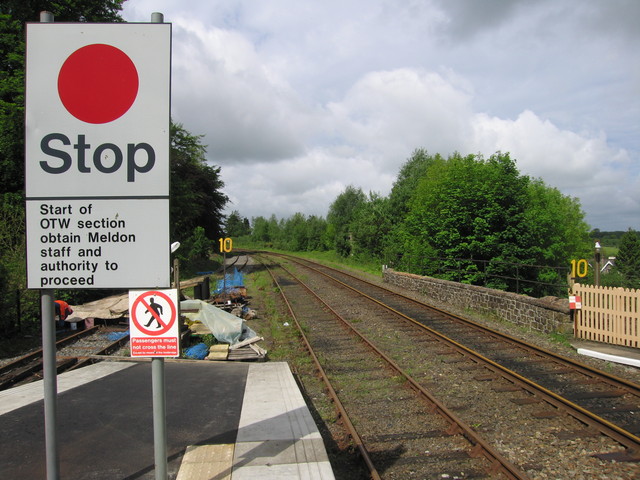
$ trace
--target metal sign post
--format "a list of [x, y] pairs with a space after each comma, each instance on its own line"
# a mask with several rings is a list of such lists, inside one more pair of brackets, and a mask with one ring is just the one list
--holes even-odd
[[154, 357], [152, 360], [152, 388], [154, 443], [155, 477], [156, 480], [166, 480], [168, 473], [167, 448], [166, 411], [165, 363], [164, 358]]
[[59, 480], [59, 457], [57, 433], [57, 384], [55, 319], [54, 300], [54, 290], [41, 290], [41, 297], [43, 364], [44, 402], [45, 437], [46, 459], [46, 472], [48, 480]]
[[154, 441], [155, 475], [156, 480], [167, 480], [167, 448], [165, 370], [164, 357], [179, 357], [179, 352], [178, 289], [169, 290], [129, 291], [130, 345], [131, 357], [152, 357], [152, 393]]
[[[59, 454], [57, 434], [57, 384], [55, 319], [54, 298], [54, 290], [44, 288], [41, 292], [41, 310], [42, 332], [43, 362], [44, 408], [46, 463], [46, 480], [59, 480]], [[43, 11], [40, 15], [40, 23], [54, 23], [54, 17], [51, 12]]]

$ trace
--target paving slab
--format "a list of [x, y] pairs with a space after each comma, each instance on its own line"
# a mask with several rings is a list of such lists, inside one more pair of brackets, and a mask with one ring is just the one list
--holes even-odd
[[307, 479], [312, 480], [319, 479], [330, 480], [334, 478], [323, 441], [290, 370], [286, 363], [276, 362], [252, 365], [249, 370], [236, 442], [232, 480], [262, 479]]
[[234, 448], [234, 444], [226, 444], [224, 445], [196, 445], [188, 447], [183, 457], [178, 475], [176, 480], [231, 480], [231, 475], [233, 462]]

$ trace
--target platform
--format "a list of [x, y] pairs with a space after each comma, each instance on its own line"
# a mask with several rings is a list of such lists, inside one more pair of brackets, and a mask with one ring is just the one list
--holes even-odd
[[575, 339], [571, 341], [571, 345], [576, 349], [577, 353], [607, 361], [636, 367], [640, 367], [640, 349], [585, 340], [579, 339]]
[[[165, 364], [169, 479], [186, 480], [310, 479], [333, 480], [334, 476], [321, 437], [287, 364], [282, 362], [251, 363], [227, 362], [167, 362]], [[152, 417], [151, 366], [150, 362], [102, 362], [58, 376], [58, 437], [61, 478], [79, 480], [154, 479], [153, 424]], [[45, 478], [46, 463], [43, 424], [43, 382], [37, 382], [0, 392], [0, 430], [2, 434], [0, 453], [0, 478], [22, 479]]]

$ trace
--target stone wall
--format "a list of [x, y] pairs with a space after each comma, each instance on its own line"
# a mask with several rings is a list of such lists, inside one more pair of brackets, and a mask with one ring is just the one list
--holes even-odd
[[546, 333], [555, 332], [570, 333], [573, 329], [568, 300], [555, 297], [546, 297], [539, 299], [513, 293], [438, 279], [399, 272], [387, 268], [383, 270], [383, 281], [410, 291], [417, 292], [424, 296], [436, 306], [443, 305], [451, 306], [455, 310], [469, 310], [485, 315], [490, 315], [524, 327]]

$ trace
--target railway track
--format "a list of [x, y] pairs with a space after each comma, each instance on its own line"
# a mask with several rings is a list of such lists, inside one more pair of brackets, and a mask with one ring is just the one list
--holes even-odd
[[[637, 416], [640, 412], [640, 405], [637, 385], [555, 355], [494, 331], [488, 331], [482, 326], [448, 314], [343, 272], [296, 259], [294, 267], [312, 290], [316, 292], [364, 336], [370, 339], [382, 352], [417, 379], [418, 383], [457, 412], [492, 445], [497, 445], [515, 464], [536, 479], [552, 474], [568, 479], [567, 474], [553, 464], [574, 465], [577, 471], [592, 469], [594, 473], [611, 472], [614, 478], [635, 478], [640, 475], [638, 460]], [[330, 329], [324, 328], [317, 332], [316, 344], [342, 342], [327, 335]], [[315, 333], [315, 318], [308, 313], [302, 315], [304, 327]], [[505, 432], [508, 427], [526, 430], [517, 442], [517, 432]], [[282, 288], [285, 292], [291, 288], [285, 279]], [[557, 454], [564, 456], [562, 462], [555, 462]]]
[[[482, 478], [489, 474], [496, 478], [524, 479], [528, 477], [482, 439], [454, 413], [435, 399], [391, 359], [351, 328], [347, 322], [318, 297], [299, 279], [286, 269], [279, 267], [269, 271], [284, 297], [294, 318], [303, 317], [307, 327], [324, 333], [306, 338], [303, 325], [299, 325], [308, 350], [317, 363], [320, 374], [326, 381], [341, 419], [368, 467], [372, 478]], [[372, 410], [379, 412], [384, 411], [384, 423], [380, 423], [380, 415], [368, 415]]]
[[[111, 330], [107, 331], [99, 327], [93, 327], [65, 337], [56, 342], [56, 365], [58, 374], [70, 370], [84, 366], [95, 361], [95, 356], [108, 355], [115, 351], [128, 342], [129, 336], [118, 335], [118, 339], [110, 340], [107, 335], [111, 333], [120, 332], [124, 330]], [[43, 368], [42, 349], [39, 349], [20, 357], [0, 367], [0, 390], [1, 390], [43, 379]]]

